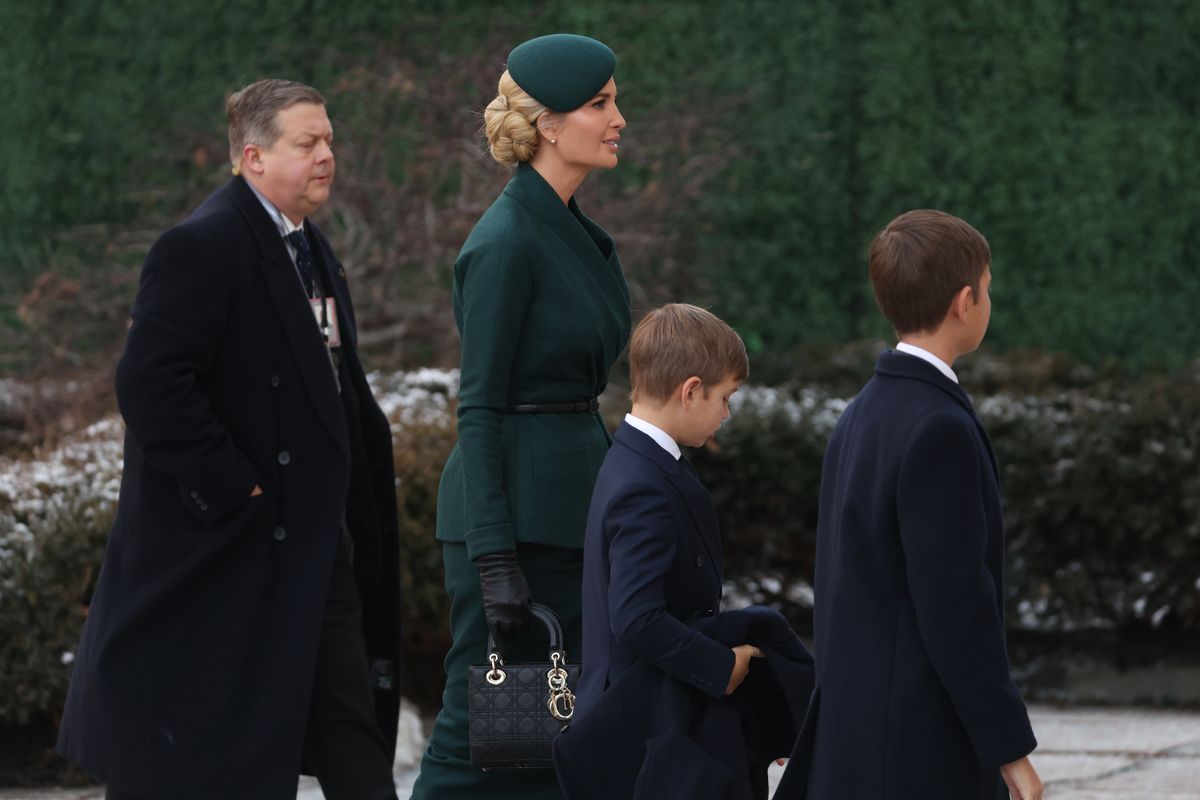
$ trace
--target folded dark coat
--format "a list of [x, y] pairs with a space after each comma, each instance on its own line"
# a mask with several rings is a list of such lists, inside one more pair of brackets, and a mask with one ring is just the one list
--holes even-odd
[[599, 800], [679, 797], [719, 800], [767, 798], [767, 767], [773, 759], [790, 754], [807, 708], [814, 681], [812, 657], [779, 613], [760, 606], [699, 619], [692, 628], [727, 648], [748, 642], [762, 648], [765, 658], [753, 660], [746, 682], [730, 697], [715, 698], [669, 675], [649, 662], [641, 660], [625, 671], [554, 742], [554, 756], [559, 779], [568, 800]]

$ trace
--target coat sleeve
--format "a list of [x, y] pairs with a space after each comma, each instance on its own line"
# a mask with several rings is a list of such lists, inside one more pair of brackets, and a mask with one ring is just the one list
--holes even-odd
[[508, 403], [509, 383], [526, 313], [533, 295], [533, 279], [526, 259], [515, 254], [514, 249], [502, 243], [490, 248], [474, 250], [457, 264], [456, 289], [460, 295], [462, 346], [458, 416], [458, 433], [466, 500], [466, 529], [464, 536], [469, 558], [516, 549], [516, 541], [504, 488], [505, 459], [502, 439], [503, 409]]
[[915, 428], [899, 473], [897, 506], [901, 542], [920, 635], [934, 667], [942, 681], [973, 744], [981, 765], [998, 766], [1026, 756], [1036, 744], [1023, 702], [1011, 677], [996, 582], [985, 564], [987, 525], [983, 503], [984, 481], [977, 437], [969, 421], [950, 415], [936, 415]]
[[127, 430], [151, 467], [176, 479], [184, 504], [204, 522], [211, 524], [247, 500], [258, 480], [258, 472], [236, 445], [226, 427], [215, 417], [202, 379], [215, 360], [224, 334], [227, 309], [224, 281], [209, 248], [184, 228], [174, 228], [163, 235], [150, 251], [142, 270], [126, 344], [116, 372], [116, 395]]
[[671, 615], [666, 608], [666, 585], [674, 563], [677, 545], [678, 521], [666, 487], [649, 481], [640, 481], [625, 485], [610, 502], [604, 517], [610, 569], [608, 601], [612, 633], [615, 639], [675, 678], [714, 697], [723, 697], [736, 659], [730, 649], [693, 629]]

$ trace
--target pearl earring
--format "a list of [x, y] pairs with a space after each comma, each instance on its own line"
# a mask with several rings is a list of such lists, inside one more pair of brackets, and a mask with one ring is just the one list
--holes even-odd
[[551, 138], [550, 141], [551, 144], [556, 144], [556, 138]]

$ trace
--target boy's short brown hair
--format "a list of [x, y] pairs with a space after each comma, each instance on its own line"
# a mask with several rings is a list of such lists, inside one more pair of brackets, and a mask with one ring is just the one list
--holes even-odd
[[968, 223], [945, 212], [929, 209], [905, 212], [890, 222], [873, 238], [869, 252], [869, 273], [877, 304], [899, 336], [935, 330], [943, 320], [955, 295], [965, 286], [970, 285], [977, 303], [980, 281], [991, 260], [989, 245], [984, 237]]
[[650, 400], [666, 401], [675, 389], [692, 376], [700, 377], [706, 394], [709, 388], [732, 377], [743, 382], [749, 375], [749, 361], [743, 341], [731, 327], [709, 311], [693, 305], [672, 303], [651, 311], [639, 322], [631, 336], [629, 354], [632, 396], [635, 403]]

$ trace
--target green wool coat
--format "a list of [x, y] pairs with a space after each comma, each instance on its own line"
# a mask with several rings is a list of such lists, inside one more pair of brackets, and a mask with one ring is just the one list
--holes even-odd
[[453, 308], [462, 343], [461, 380], [458, 413], [459, 440], [446, 465], [439, 488], [437, 539], [448, 542], [465, 542], [469, 558], [515, 549], [517, 542], [581, 548], [592, 486], [611, 440], [598, 413], [505, 414], [506, 405], [587, 401], [604, 391], [609, 370], [624, 348], [630, 331], [629, 293], [612, 238], [579, 210], [573, 198], [565, 205], [547, 182], [528, 164], [521, 164], [503, 192], [474, 227], [455, 262]]

